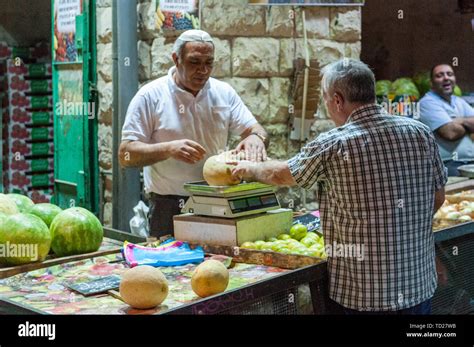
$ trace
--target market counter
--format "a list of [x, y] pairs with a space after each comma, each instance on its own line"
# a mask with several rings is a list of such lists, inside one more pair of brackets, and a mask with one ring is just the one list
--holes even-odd
[[[325, 296], [318, 294], [323, 292], [326, 275], [325, 262], [319, 262], [321, 266], [310, 265], [302, 268], [292, 270], [259, 264], [242, 263], [242, 257], [229, 268], [230, 278], [229, 286], [225, 293], [204, 299], [197, 297], [192, 290], [190, 284], [191, 275], [196, 265], [190, 264], [184, 266], [159, 268], [167, 277], [169, 285], [169, 294], [163, 305], [151, 310], [134, 310], [114, 296], [113, 292], [87, 297], [73, 291], [66, 287], [66, 283], [87, 281], [114, 274], [119, 275], [126, 267], [121, 253], [118, 251], [112, 254], [99, 255], [89, 258], [71, 261], [14, 275], [0, 280], [0, 314], [185, 314], [250, 313], [270, 314], [274, 313], [287, 314], [296, 314], [305, 309], [309, 314], [314, 311], [324, 313], [324, 303], [316, 300]], [[125, 238], [126, 234], [107, 229], [106, 236], [116, 239]], [[299, 287], [312, 281], [311, 293], [307, 290], [303, 293]], [[233, 258], [223, 255], [217, 255], [216, 258]]]

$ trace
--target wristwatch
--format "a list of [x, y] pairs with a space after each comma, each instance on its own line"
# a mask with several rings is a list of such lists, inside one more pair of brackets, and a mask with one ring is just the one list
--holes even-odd
[[261, 139], [264, 144], [266, 143], [266, 139], [268, 139], [262, 134], [257, 132], [253, 132], [249, 135], [255, 135]]

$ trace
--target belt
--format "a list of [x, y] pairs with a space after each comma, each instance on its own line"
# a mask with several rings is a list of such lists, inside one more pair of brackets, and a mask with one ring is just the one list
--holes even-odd
[[149, 192], [150, 198], [155, 199], [163, 199], [176, 200], [186, 198], [190, 197], [189, 196], [173, 195], [163, 195], [152, 192], [150, 194]]

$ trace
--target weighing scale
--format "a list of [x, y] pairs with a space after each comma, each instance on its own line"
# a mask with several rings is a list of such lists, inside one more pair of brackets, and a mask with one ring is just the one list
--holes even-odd
[[275, 187], [260, 183], [243, 183], [232, 186], [210, 186], [204, 181], [185, 183], [184, 188], [192, 194], [182, 210], [182, 213], [191, 213], [203, 216], [210, 216], [226, 218], [234, 218], [261, 213], [280, 208], [279, 202], [275, 193]]
[[282, 209], [275, 193], [275, 187], [257, 182], [243, 183], [232, 186], [210, 186], [204, 181], [185, 183], [184, 187], [191, 195], [182, 210], [182, 214], [174, 217], [174, 232], [177, 239], [185, 241], [213, 245], [225, 245], [236, 246], [248, 241], [263, 240], [287, 232], [291, 228], [293, 215], [291, 209]]

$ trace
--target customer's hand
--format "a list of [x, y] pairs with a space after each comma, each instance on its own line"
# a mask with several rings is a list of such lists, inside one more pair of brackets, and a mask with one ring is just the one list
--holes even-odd
[[194, 141], [186, 139], [182, 139], [169, 142], [169, 152], [171, 157], [177, 160], [182, 161], [189, 164], [194, 164], [203, 159], [207, 151], [198, 143]]

